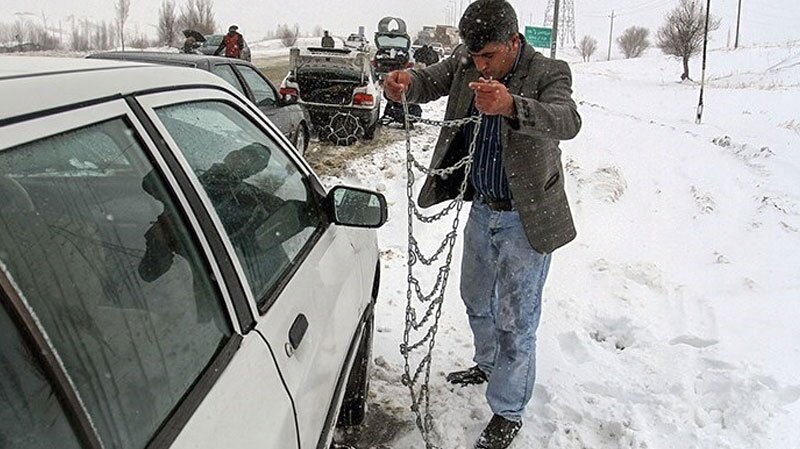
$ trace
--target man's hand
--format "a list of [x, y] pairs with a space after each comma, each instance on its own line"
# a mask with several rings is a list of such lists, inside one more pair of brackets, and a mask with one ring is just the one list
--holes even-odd
[[401, 100], [402, 93], [407, 91], [411, 83], [411, 75], [405, 71], [397, 70], [389, 73], [384, 80], [384, 90], [387, 97], [391, 100], [399, 103]]
[[469, 83], [469, 87], [474, 91], [475, 97], [475, 105], [478, 110], [487, 115], [502, 115], [506, 117], [513, 118], [516, 114], [513, 98], [507, 89], [505, 85], [496, 80], [480, 78], [478, 82], [473, 82]]

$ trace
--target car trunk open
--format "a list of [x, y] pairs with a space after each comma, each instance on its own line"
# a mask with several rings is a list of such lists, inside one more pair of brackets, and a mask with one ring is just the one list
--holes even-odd
[[330, 67], [306, 67], [297, 69], [295, 79], [299, 87], [299, 94], [303, 101], [310, 103], [319, 103], [337, 105], [349, 105], [352, 101], [354, 89], [363, 84], [361, 74], [356, 71]]

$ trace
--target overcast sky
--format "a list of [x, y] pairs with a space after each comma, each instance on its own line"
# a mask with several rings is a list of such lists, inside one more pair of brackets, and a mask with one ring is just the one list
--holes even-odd
[[[448, 9], [457, 11], [467, 6], [469, 0], [216, 0], [213, 8], [220, 30], [235, 22], [250, 41], [258, 40], [269, 30], [274, 30], [278, 23], [299, 24], [302, 31], [311, 31], [317, 24], [337, 35], [346, 35], [357, 30], [359, 25], [365, 26], [368, 36], [372, 35], [380, 19], [385, 16], [397, 16], [405, 19], [411, 31], [415, 32], [425, 25], [446, 23]], [[602, 43], [607, 42], [609, 29], [609, 14], [616, 9], [615, 36], [631, 25], [647, 26], [654, 33], [661, 24], [665, 13], [677, 4], [678, 0], [573, 0], [575, 5], [577, 38], [587, 34], [595, 37]], [[742, 0], [743, 7], [741, 40], [743, 44], [800, 40], [800, 0]], [[0, 22], [9, 23], [14, 21], [17, 13], [31, 13], [30, 19], [40, 21], [43, 11], [52, 27], [61, 20], [66, 29], [70, 16], [95, 20], [112, 20], [114, 13], [114, 0], [0, 0]], [[154, 36], [161, 0], [131, 0], [131, 15], [128, 27]], [[737, 0], [712, 0], [711, 11], [722, 19], [722, 25], [714, 36], [715, 46], [726, 45], [728, 32], [735, 33]], [[521, 24], [541, 25], [548, 0], [511, 0], [519, 15]], [[175, 0], [179, 6], [184, 0]]]

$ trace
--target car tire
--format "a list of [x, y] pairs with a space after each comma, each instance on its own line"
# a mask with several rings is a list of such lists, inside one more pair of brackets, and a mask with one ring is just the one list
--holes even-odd
[[294, 138], [294, 145], [297, 150], [301, 155], [305, 155], [308, 146], [309, 134], [305, 125], [304, 124], [300, 124], [299, 128]]
[[369, 384], [369, 374], [372, 354], [374, 321], [374, 315], [371, 315], [366, 324], [365, 331], [360, 343], [356, 357], [348, 379], [347, 386], [338, 419], [337, 426], [344, 427], [348, 427], [361, 425], [364, 421], [366, 415]]
[[370, 140], [374, 139], [377, 126], [379, 121], [375, 120], [377, 121], [371, 125], [365, 128], [365, 131], [363, 136], [364, 140]]

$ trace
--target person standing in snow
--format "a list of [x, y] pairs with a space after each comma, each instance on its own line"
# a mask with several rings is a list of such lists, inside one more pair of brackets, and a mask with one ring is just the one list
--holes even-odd
[[328, 31], [326, 30], [325, 29], [323, 37], [321, 39], [321, 46], [324, 48], [333, 48], [335, 47], [335, 43], [333, 37], [330, 36]]
[[[532, 394], [535, 377], [536, 332], [540, 318], [543, 290], [553, 251], [575, 239], [576, 233], [564, 187], [564, 178], [559, 141], [576, 137], [582, 122], [572, 98], [571, 72], [566, 62], [547, 58], [527, 44], [518, 31], [517, 15], [506, 0], [484, 0], [471, 3], [460, 20], [459, 31], [465, 45], [458, 46], [453, 56], [431, 67], [390, 72], [384, 85], [387, 98], [399, 102], [404, 91], [408, 102], [426, 103], [448, 95], [446, 121], [483, 114], [470, 173], [458, 172], [445, 178], [428, 176], [417, 201], [424, 208], [456, 197], [464, 176], [470, 177], [465, 198], [473, 202], [465, 230], [460, 290], [473, 334], [475, 366], [446, 375], [449, 382], [462, 385], [487, 383], [486, 399], [494, 415], [477, 440], [476, 449], [502, 449], [508, 447], [522, 426], [522, 417]], [[458, 128], [442, 128], [430, 165], [435, 169], [445, 168], [467, 155], [475, 126], [474, 122]]]
[[241, 58], [241, 53], [245, 45], [243, 37], [238, 31], [238, 26], [232, 24], [229, 28], [228, 33], [223, 38], [217, 49], [215, 50], [214, 55], [219, 55], [224, 48], [226, 58], [227, 57], [232, 58]]

